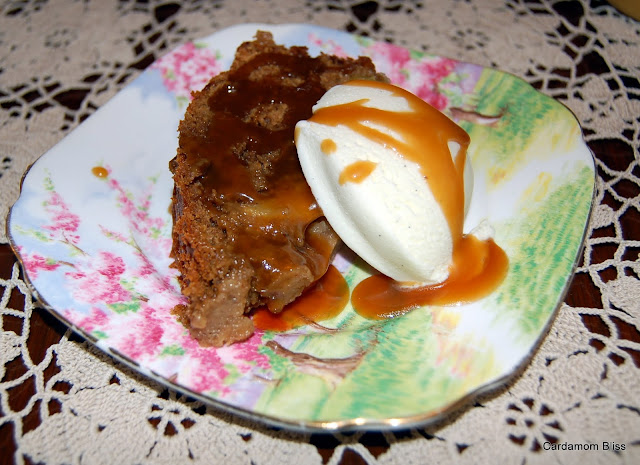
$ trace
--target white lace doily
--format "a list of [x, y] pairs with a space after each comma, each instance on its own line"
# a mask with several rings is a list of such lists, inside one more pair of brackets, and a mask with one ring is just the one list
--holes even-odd
[[[66, 135], [157, 58], [183, 42], [208, 35], [218, 29], [242, 22], [311, 23], [336, 28], [511, 72], [568, 106], [577, 116], [596, 159], [597, 173], [595, 206], [577, 275], [550, 331], [531, 362], [513, 382], [450, 415], [430, 428], [386, 433], [298, 434], [253, 424], [212, 409], [163, 388], [111, 359], [69, 332], [35, 304], [16, 264], [0, 278], [2, 331], [0, 338], [0, 449], [17, 463], [232, 463], [276, 464], [536, 463], [640, 463], [640, 189], [640, 23], [626, 17], [603, 1], [459, 0], [298, 1], [234, 0], [169, 2], [124, 0], [116, 1], [34, 0], [1, 2], [0, 11], [0, 190], [1, 243], [5, 243], [4, 218], [19, 192], [20, 178], [29, 164]], [[43, 352], [34, 351], [28, 344], [44, 332], [59, 332], [59, 340]]]

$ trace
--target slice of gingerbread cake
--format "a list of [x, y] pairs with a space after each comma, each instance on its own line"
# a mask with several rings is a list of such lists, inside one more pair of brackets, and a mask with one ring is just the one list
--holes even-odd
[[339, 240], [320, 210], [301, 171], [294, 143], [294, 130], [296, 122], [311, 117], [312, 107], [330, 87], [355, 79], [387, 80], [376, 72], [369, 58], [348, 59], [324, 54], [311, 58], [305, 47], [284, 47], [275, 43], [270, 33], [258, 32], [254, 40], [239, 47], [230, 70], [212, 78], [202, 91], [196, 92], [179, 127], [179, 148], [169, 167], [175, 176], [172, 209], [174, 222], [172, 256], [183, 294], [189, 302], [174, 309], [179, 319], [202, 345], [221, 346], [248, 338], [255, 331], [249, 314], [253, 308], [265, 306], [273, 312], [279, 312], [326, 272]]

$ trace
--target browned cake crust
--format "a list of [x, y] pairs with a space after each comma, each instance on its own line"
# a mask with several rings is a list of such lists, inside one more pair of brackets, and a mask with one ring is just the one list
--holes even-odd
[[349, 59], [326, 55], [310, 58], [305, 47], [286, 48], [274, 43], [270, 33], [258, 32], [254, 41], [241, 44], [230, 70], [213, 78], [202, 91], [196, 92], [179, 127], [179, 148], [169, 167], [174, 175], [172, 265], [178, 269], [181, 288], [190, 303], [174, 308], [179, 319], [202, 345], [220, 346], [247, 339], [255, 328], [247, 313], [259, 306], [265, 306], [276, 313], [325, 273], [339, 239], [325, 220], [302, 174], [293, 142], [295, 122], [310, 117], [313, 104], [332, 86], [354, 79], [382, 79], [368, 58]]

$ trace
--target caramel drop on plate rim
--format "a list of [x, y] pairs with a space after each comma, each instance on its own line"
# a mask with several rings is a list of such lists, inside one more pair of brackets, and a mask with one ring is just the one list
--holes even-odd
[[253, 315], [253, 322], [256, 328], [263, 330], [285, 331], [311, 323], [316, 323], [336, 317], [345, 307], [349, 300], [349, 287], [343, 276], [334, 266], [330, 265], [327, 271], [313, 286], [308, 289], [299, 297], [291, 303], [284, 307], [281, 313], [275, 314], [264, 308], [257, 309]]
[[[468, 134], [445, 115], [418, 97], [396, 86], [372, 81], [351, 81], [345, 85], [370, 87], [390, 92], [392, 96], [405, 99], [411, 109], [404, 111], [388, 111], [366, 106], [367, 98], [351, 102], [317, 109], [309, 121], [330, 126], [343, 125], [365, 137], [392, 150], [398, 155], [417, 164], [420, 171], [441, 208], [447, 220], [453, 243], [453, 257], [447, 280], [440, 284], [410, 286], [405, 283], [399, 283], [383, 275], [376, 275], [366, 279], [357, 285], [351, 298], [355, 311], [369, 318], [386, 318], [399, 315], [416, 307], [426, 305], [451, 305], [475, 301], [491, 293], [502, 282], [508, 271], [508, 259], [505, 253], [492, 239], [481, 240], [469, 235], [463, 235], [464, 213], [464, 172], [470, 138]], [[375, 166], [367, 168], [356, 162], [344, 169], [339, 178], [339, 184], [350, 181], [359, 182], [368, 176]], [[449, 148], [449, 142], [454, 142], [460, 146], [458, 154], [453, 158]], [[385, 127], [402, 137], [398, 138], [373, 127]]]
[[91, 169], [92, 174], [97, 177], [100, 178], [104, 178], [108, 177], [108, 170], [105, 168], [100, 166], [96, 166]]

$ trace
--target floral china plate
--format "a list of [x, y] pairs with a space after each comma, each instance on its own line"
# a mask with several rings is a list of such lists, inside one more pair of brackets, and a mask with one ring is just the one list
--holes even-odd
[[[185, 44], [159, 60], [35, 163], [24, 178], [21, 195], [11, 210], [7, 233], [38, 298], [56, 316], [101, 349], [155, 380], [223, 409], [268, 424], [301, 430], [384, 429], [424, 425], [483, 391], [505, 381], [530, 359], [562, 300], [580, 250], [591, 207], [594, 185], [594, 163], [575, 118], [566, 108], [510, 74], [310, 25], [250, 25], [230, 27], [197, 42]], [[470, 155], [476, 182], [468, 221], [487, 220], [495, 231], [495, 240], [506, 252], [511, 263], [507, 277], [495, 292], [478, 302], [463, 306], [419, 308], [401, 317], [378, 322], [358, 316], [349, 306], [334, 319], [285, 332], [257, 331], [248, 341], [223, 348], [201, 348], [170, 312], [182, 299], [170, 258], [172, 220], [169, 211], [172, 183], [168, 165], [177, 148], [177, 127], [193, 90], [201, 88], [212, 76], [228, 68], [239, 43], [252, 39], [257, 29], [270, 30], [279, 44], [307, 46], [312, 56], [321, 52], [348, 56], [367, 55], [392, 82], [415, 93], [455, 120], [471, 135]], [[347, 250], [334, 261], [352, 289], [368, 270]]]

